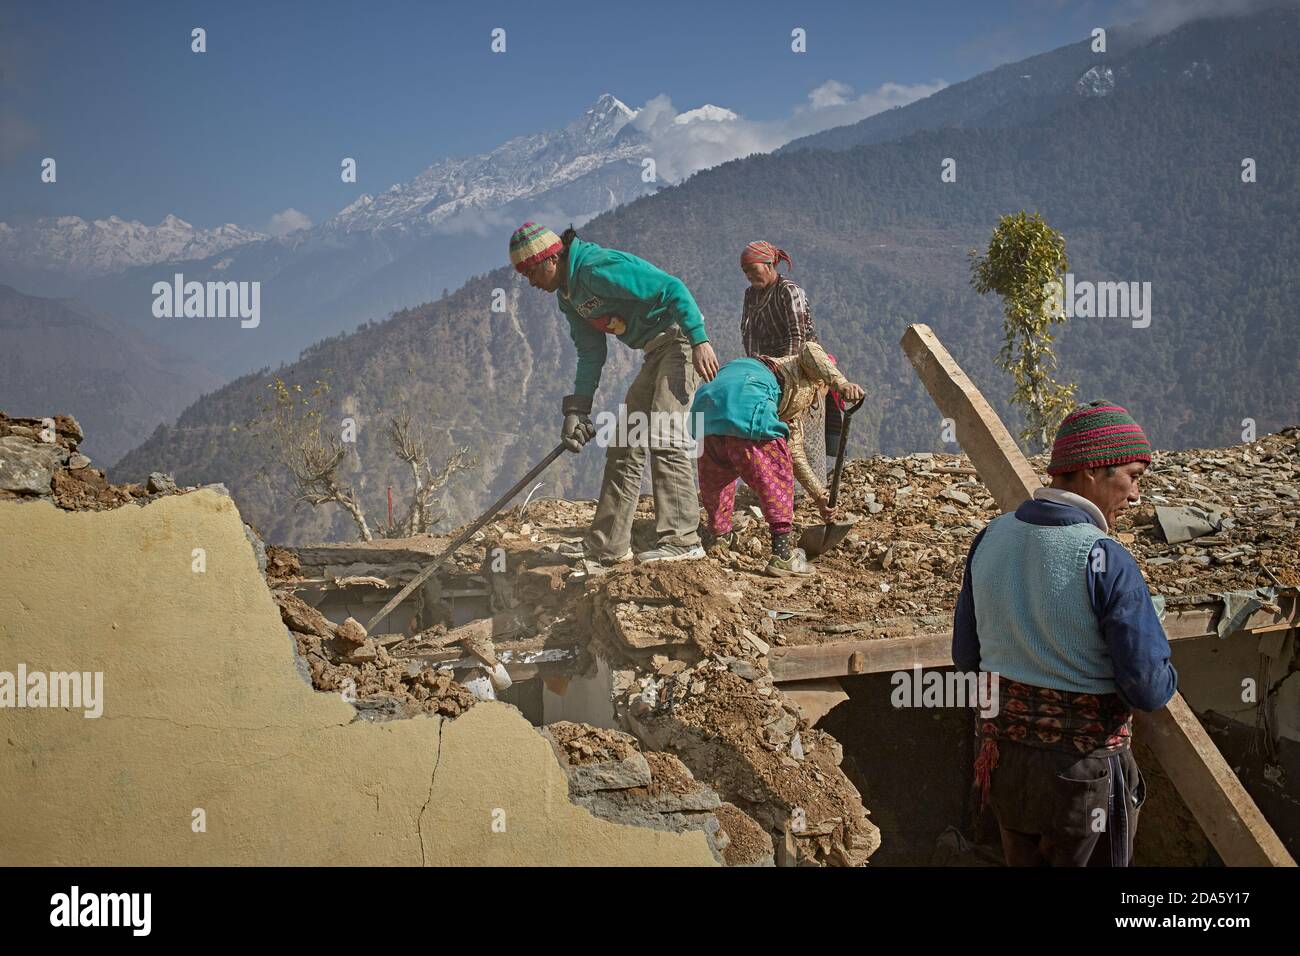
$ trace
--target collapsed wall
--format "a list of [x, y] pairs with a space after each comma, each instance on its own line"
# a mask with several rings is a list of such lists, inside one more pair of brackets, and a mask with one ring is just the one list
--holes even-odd
[[[480, 696], [495, 697], [488, 676], [508, 662], [516, 677], [537, 678], [539, 659], [564, 664], [546, 674], [547, 698], [571, 700], [588, 684], [597, 709], [583, 711], [584, 722], [565, 721], [558, 709], [539, 721], [569, 775], [575, 802], [610, 820], [679, 832], [701, 830], [718, 859], [734, 866], [797, 861], [790, 827], [802, 828], [806, 812], [820, 820], [822, 802], [810, 794], [780, 793], [779, 780], [799, 777], [799, 761], [774, 756], [792, 740], [799, 719], [782, 708], [769, 676], [765, 690], [781, 719], [754, 719], [752, 730], [733, 734], [708, 758], [665, 737], [660, 744], [646, 727], [629, 719], [616, 722], [612, 668], [619, 668], [617, 679], [630, 687], [640, 664], [698, 682], [703, 647], [718, 651], [731, 646], [722, 628], [722, 608], [699, 602], [674, 633], [683, 640], [673, 667], [665, 654], [621, 654], [591, 619], [593, 601], [627, 598], [616, 586], [622, 575], [583, 581], [544, 543], [497, 528], [503, 543], [485, 537], [482, 573], [490, 616], [448, 628], [451, 612], [432, 614], [439, 622], [412, 634], [366, 635], [354, 617], [332, 621], [292, 591], [318, 579], [305, 577], [300, 555], [271, 547], [275, 599], [317, 689], [349, 692], [367, 719], [388, 719], [426, 712], [455, 716], [475, 705]], [[808, 766], [841, 788], [841, 803], [853, 809], [836, 819], [851, 819], [863, 835], [856, 840], [856, 854], [840, 853], [835, 862], [861, 863], [878, 842], [851, 784], [834, 770], [834, 742], [806, 730], [809, 753], [826, 743]], [[307, 566], [307, 572], [368, 570], [392, 576], [405, 558], [404, 551], [351, 545], [310, 560], [348, 562]], [[680, 580], [675, 593], [647, 599], [661, 603], [716, 587], [720, 583], [681, 566], [650, 572], [656, 582]], [[617, 783], [596, 794], [579, 768], [593, 761]], [[666, 623], [647, 617], [641, 624], [655, 642], [671, 633]], [[713, 680], [715, 707], [730, 706], [735, 689]], [[336, 577], [364, 593], [375, 574]], [[756, 649], [749, 645], [750, 675], [757, 678], [761, 664]], [[332, 591], [304, 588], [303, 593], [320, 600]], [[749, 718], [736, 711], [720, 724]], [[733, 765], [721, 775], [713, 771], [728, 761]], [[733, 623], [737, 615], [728, 603], [726, 618]], [[761, 735], [767, 751], [752, 750]], [[634, 733], [617, 733], [614, 722]], [[722, 655], [721, 665], [740, 659]], [[820, 859], [832, 859], [829, 845]], [[810, 849], [804, 859], [819, 859]], [[623, 766], [631, 759], [635, 774]]]
[[[713, 865], [731, 848], [701, 828], [680, 832], [601, 819], [571, 800], [569, 779], [550, 744], [509, 705], [477, 701], [453, 720], [438, 713], [401, 720], [362, 719], [343, 694], [313, 690], [260, 570], [261, 559], [231, 499], [218, 489], [129, 488], [62, 474], [89, 467], [74, 457], [80, 430], [60, 419], [56, 442], [10, 430], [0, 437], [0, 534], [0, 701], [0, 776], [14, 783], [0, 791], [0, 864], [9, 865], [491, 865]], [[71, 499], [56, 500], [62, 475], [99, 488], [81, 511]], [[681, 784], [668, 772], [643, 787], [652, 794]], [[18, 674], [63, 675], [52, 682], [14, 684]]]

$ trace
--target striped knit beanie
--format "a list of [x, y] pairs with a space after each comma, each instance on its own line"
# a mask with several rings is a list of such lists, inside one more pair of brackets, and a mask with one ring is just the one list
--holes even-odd
[[532, 222], [526, 222], [512, 234], [509, 246], [510, 261], [520, 273], [526, 272], [540, 261], [560, 253], [563, 247], [560, 239], [555, 233], [546, 227]]
[[1052, 476], [1089, 468], [1120, 465], [1136, 461], [1151, 462], [1151, 447], [1142, 429], [1123, 407], [1100, 399], [1072, 412], [1065, 418], [1057, 432], [1047, 473]]

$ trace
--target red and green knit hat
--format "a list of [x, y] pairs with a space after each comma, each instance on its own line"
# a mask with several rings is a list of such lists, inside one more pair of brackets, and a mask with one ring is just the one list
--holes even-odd
[[539, 262], [562, 251], [562, 244], [558, 236], [547, 227], [531, 222], [526, 222], [512, 234], [509, 246], [510, 261], [520, 273], [526, 272]]
[[1151, 446], [1142, 429], [1124, 408], [1108, 401], [1099, 400], [1073, 411], [1065, 418], [1057, 432], [1047, 473], [1053, 476], [1082, 469], [1125, 464], [1136, 461], [1151, 462]]

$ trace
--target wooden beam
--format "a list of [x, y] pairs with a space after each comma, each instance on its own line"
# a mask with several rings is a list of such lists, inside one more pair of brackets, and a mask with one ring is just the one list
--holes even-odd
[[835, 643], [772, 647], [768, 657], [769, 667], [774, 680], [780, 682], [809, 680], [874, 673], [888, 673], [915, 668], [951, 666], [951, 633], [932, 633], [911, 636], [834, 642]]
[[[860, 639], [788, 646], [773, 646], [769, 654], [769, 666], [775, 681], [793, 681], [922, 668], [951, 666], [951, 631], [943, 631], [874, 639]], [[1214, 625], [1223, 608], [1222, 601], [1171, 610], [1163, 622], [1169, 641], [1218, 638]], [[1292, 602], [1282, 613], [1259, 610], [1235, 634], [1263, 634], [1300, 627], [1300, 614]]]
[[1135, 731], [1150, 746], [1223, 861], [1227, 866], [1297, 866], [1295, 861], [1207, 734], [1189, 706], [1179, 693], [1165, 707], [1155, 712], [1135, 712]]
[[1042, 485], [1040, 480], [1020, 451], [1015, 441], [974, 384], [927, 325], [915, 324], [908, 327], [901, 342], [902, 348], [942, 415], [954, 420], [957, 441], [968, 455], [979, 476], [1003, 511], [1011, 511]]
[[[1230, 865], [1296, 865], [1180, 694], [1176, 693], [1164, 709], [1144, 716], [1135, 723], [1146, 730], [1164, 769], [1222, 859]], [[905, 332], [901, 345], [942, 414], [955, 420], [958, 439], [1003, 512], [1012, 510], [1042, 484], [988, 403], [927, 326], [914, 324]]]

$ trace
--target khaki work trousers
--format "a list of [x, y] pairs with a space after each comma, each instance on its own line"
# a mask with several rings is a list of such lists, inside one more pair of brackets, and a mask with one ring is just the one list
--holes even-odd
[[690, 343], [676, 325], [651, 341], [645, 352], [643, 366], [627, 392], [624, 405], [630, 422], [632, 414], [672, 413], [672, 444], [645, 441], [620, 444], [616, 439], [608, 448], [599, 501], [594, 519], [584, 541], [585, 550], [599, 560], [617, 560], [631, 547], [631, 534], [647, 453], [650, 459], [658, 547], [668, 545], [691, 547], [699, 544], [699, 508], [692, 459], [687, 450], [684, 429], [699, 379], [692, 362]]

